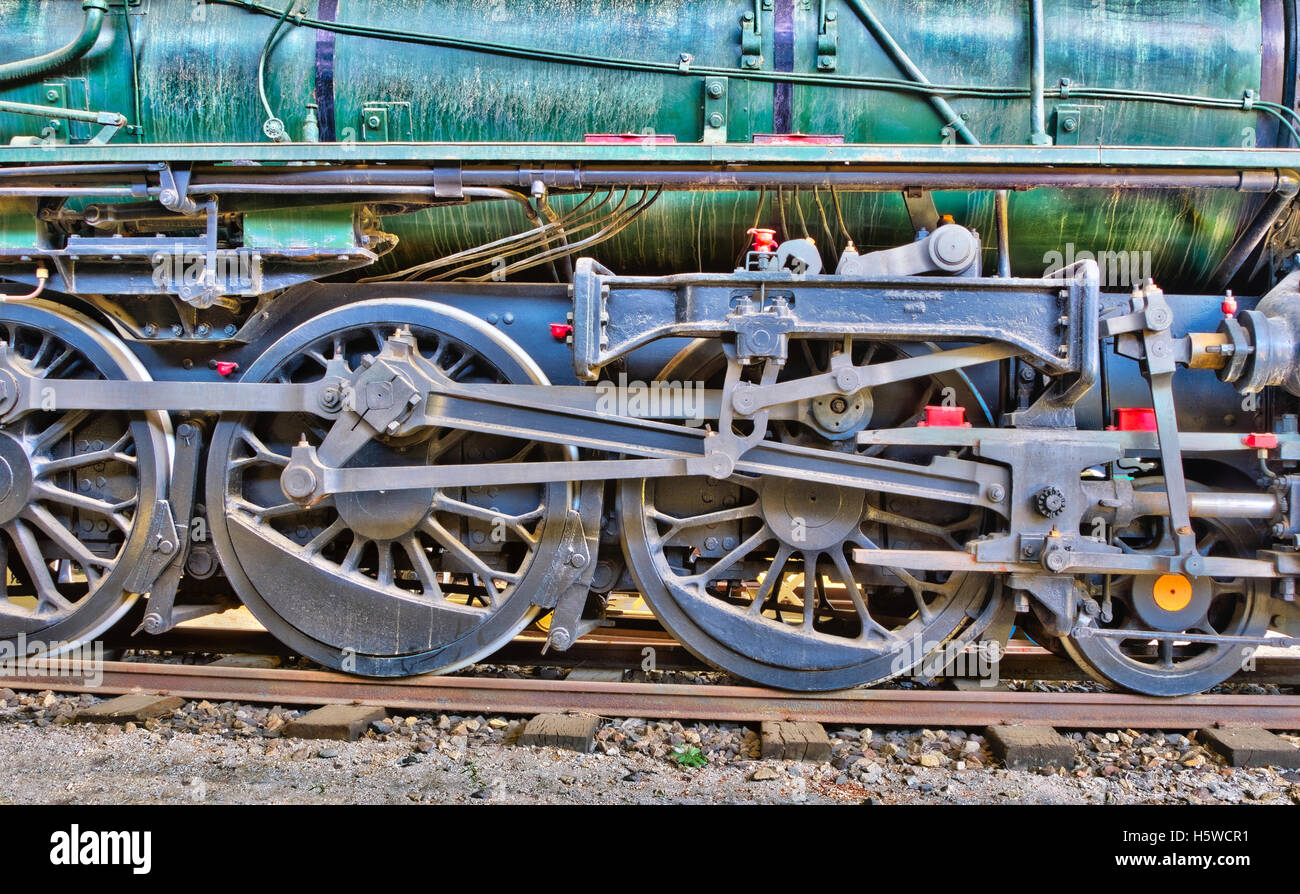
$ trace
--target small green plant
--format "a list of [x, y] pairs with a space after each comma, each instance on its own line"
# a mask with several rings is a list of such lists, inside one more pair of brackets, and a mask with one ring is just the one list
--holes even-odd
[[672, 759], [676, 761], [680, 767], [701, 767], [707, 764], [708, 760], [697, 746], [678, 745], [673, 747], [671, 754]]

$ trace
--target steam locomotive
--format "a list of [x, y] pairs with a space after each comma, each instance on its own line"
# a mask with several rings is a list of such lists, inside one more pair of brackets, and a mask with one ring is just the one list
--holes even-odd
[[238, 601], [293, 651], [332, 668], [375, 677], [449, 671], [482, 659], [548, 612], [548, 647], [560, 651], [605, 623], [612, 595], [638, 592], [669, 633], [704, 661], [749, 681], [800, 691], [862, 686], [908, 673], [1020, 627], [1106, 684], [1155, 695], [1193, 694], [1224, 682], [1264, 643], [1286, 645], [1300, 633], [1300, 407], [1300, 157], [1296, 0], [962, 0], [264, 0], [43, 0], [0, 4], [0, 555], [6, 573], [0, 639], [70, 646], [128, 620], [147, 638]]

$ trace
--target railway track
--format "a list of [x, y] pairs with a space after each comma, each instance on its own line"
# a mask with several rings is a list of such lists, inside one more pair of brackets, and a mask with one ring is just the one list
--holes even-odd
[[[110, 661], [89, 669], [71, 663], [56, 674], [27, 674], [0, 678], [0, 683], [13, 688], [113, 695], [134, 692], [159, 693], [194, 698], [299, 705], [376, 704], [393, 710], [522, 714], [577, 711], [613, 716], [722, 721], [803, 720], [853, 725], [941, 726], [954, 727], [1033, 723], [1069, 728], [1109, 728], [1184, 729], [1210, 725], [1255, 726], [1272, 729], [1300, 729], [1300, 696], [1213, 694], [1166, 699], [1119, 693], [1014, 692], [1000, 690], [878, 689], [817, 693], [792, 693], [751, 686], [671, 684], [437, 676], [377, 679], [357, 677], [330, 671], [249, 668]], [[97, 676], [100, 684], [93, 687], [87, 682]]]
[[[711, 669], [659, 628], [642, 626], [613, 627], [585, 636], [566, 651], [542, 651], [546, 637], [534, 629], [526, 631], [487, 658], [490, 664], [569, 668], [573, 667], [627, 669], [641, 668], [651, 648], [656, 670], [706, 671]], [[105, 650], [139, 650], [178, 653], [288, 655], [288, 650], [272, 636], [261, 629], [184, 626], [147, 640], [118, 633], [104, 637]], [[1014, 640], [999, 660], [1000, 679], [1077, 682], [1090, 679], [1076, 664], [1022, 640]], [[1300, 655], [1265, 654], [1256, 656], [1253, 668], [1237, 672], [1228, 682], [1300, 686]]]

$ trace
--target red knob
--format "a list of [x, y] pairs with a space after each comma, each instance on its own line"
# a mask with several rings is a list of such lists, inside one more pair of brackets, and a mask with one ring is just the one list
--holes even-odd
[[239, 369], [239, 365], [237, 362], [223, 361], [212, 361], [211, 366], [217, 371], [220, 376], [227, 377]]
[[1224, 300], [1221, 305], [1221, 309], [1225, 316], [1232, 317], [1236, 315], [1238, 308], [1237, 302], [1231, 291], [1227, 290]]
[[775, 253], [777, 245], [775, 236], [777, 232], [773, 229], [761, 228], [751, 228], [745, 232], [753, 237], [753, 246], [752, 251], [758, 253]]

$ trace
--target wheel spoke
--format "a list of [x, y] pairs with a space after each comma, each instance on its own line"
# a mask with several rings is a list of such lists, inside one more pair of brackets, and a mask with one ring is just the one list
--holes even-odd
[[433, 517], [429, 516], [422, 523], [420, 528], [448, 552], [460, 559], [463, 563], [473, 569], [480, 577], [489, 582], [485, 589], [495, 605], [496, 588], [490, 585], [491, 581], [498, 580], [511, 584], [518, 583], [519, 575], [493, 569]]
[[775, 591], [779, 593], [779, 587], [784, 569], [794, 549], [781, 543], [763, 580], [760, 584], [747, 611], [750, 615], [757, 616], [761, 615], [764, 606]]
[[817, 591], [818, 565], [821, 555], [820, 551], [810, 550], [802, 552], [803, 568], [803, 586], [802, 590], [803, 614], [801, 626], [804, 631], [811, 632], [814, 628], [814, 624], [817, 605]]
[[707, 587], [708, 582], [722, 578], [722, 572], [729, 569], [772, 536], [771, 531], [765, 524], [754, 534], [723, 556], [706, 570], [692, 576], [688, 579], [701, 588]]
[[881, 625], [871, 616], [854, 573], [842, 551], [837, 549], [829, 551], [839, 579], [846, 589], [853, 603], [861, 624], [860, 640], [867, 640], [872, 633], [887, 641], [894, 641], [897, 637]]
[[647, 510], [647, 517], [654, 521], [669, 525], [669, 529], [657, 538], [656, 547], [685, 530], [722, 524], [758, 516], [761, 508], [755, 503], [742, 506], [719, 510], [701, 515], [682, 518], [669, 515], [652, 508]]
[[331, 543], [348, 530], [346, 524], [340, 519], [335, 519], [332, 523], [301, 548], [307, 556], [313, 556], [319, 554], [322, 549]]
[[59, 547], [82, 568], [93, 588], [98, 586], [104, 574], [96, 574], [94, 569], [109, 570], [115, 564], [114, 560], [98, 557], [49, 513], [45, 508], [37, 504], [31, 504], [24, 508], [21, 517], [37, 526]]
[[418, 579], [426, 596], [433, 599], [440, 599], [445, 598], [437, 579], [437, 574], [430, 562], [425, 548], [413, 532], [401, 541], [404, 549], [411, 561]]
[[109, 462], [121, 463], [132, 467], [136, 467], [136, 457], [123, 451], [131, 441], [129, 430], [117, 442], [110, 446], [82, 454], [76, 454], [69, 457], [34, 463], [33, 476], [37, 478], [46, 478], [67, 471], [98, 463]]
[[537, 508], [519, 515], [510, 515], [496, 511], [489, 507], [481, 507], [448, 497], [444, 491], [439, 491], [434, 494], [433, 507], [435, 511], [443, 511], [487, 522], [493, 525], [501, 524], [506, 526], [522, 540], [532, 546], [536, 546], [538, 541], [536, 536], [527, 530], [526, 523], [540, 519], [545, 511], [545, 504], [539, 504]]
[[118, 503], [112, 503], [65, 490], [46, 482], [34, 482], [31, 491], [34, 500], [41, 499], [104, 516], [110, 519], [122, 532], [130, 531], [130, 521], [121, 514], [136, 505], [138, 501], [137, 496]]
[[[4, 525], [4, 529], [9, 533], [23, 561], [36, 592], [40, 603], [52, 606], [57, 611], [70, 612], [76, 607], [60, 593], [46, 561], [30, 528], [21, 521], [16, 519]], [[36, 610], [39, 614], [40, 608], [39, 604]]]
[[65, 413], [56, 421], [37, 435], [32, 445], [31, 454], [38, 456], [48, 454], [52, 447], [65, 437], [70, 436], [73, 431], [90, 417], [90, 410], [77, 410]]

